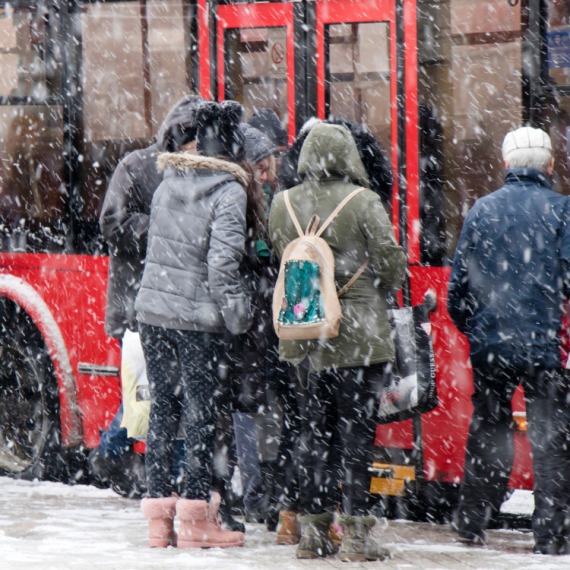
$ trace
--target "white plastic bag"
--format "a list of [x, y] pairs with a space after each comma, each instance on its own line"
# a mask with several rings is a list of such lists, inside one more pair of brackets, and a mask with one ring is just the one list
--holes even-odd
[[150, 396], [144, 356], [139, 334], [127, 330], [123, 338], [121, 371], [123, 406], [124, 411], [121, 426], [126, 428], [129, 437], [143, 440], [147, 437], [150, 408]]

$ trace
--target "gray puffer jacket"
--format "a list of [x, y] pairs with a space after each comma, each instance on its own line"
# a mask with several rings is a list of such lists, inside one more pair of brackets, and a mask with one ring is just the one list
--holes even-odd
[[247, 173], [237, 165], [226, 161], [183, 153], [163, 153], [158, 159], [159, 168], [164, 170], [164, 180], [155, 193], [152, 201], [146, 262], [141, 286], [135, 305], [138, 322], [170, 329], [222, 332], [227, 329], [234, 334], [242, 334], [251, 326], [251, 312], [248, 299], [240, 282], [239, 267], [243, 255], [246, 229], [246, 194], [243, 187], [247, 184]]

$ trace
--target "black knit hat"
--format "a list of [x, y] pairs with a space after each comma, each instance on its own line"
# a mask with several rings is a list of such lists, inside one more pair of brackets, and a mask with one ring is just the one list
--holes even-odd
[[195, 119], [197, 127], [197, 150], [201, 155], [213, 157], [222, 156], [237, 162], [243, 160], [245, 156], [244, 137], [239, 125], [243, 111], [242, 105], [234, 101], [225, 101], [220, 104], [213, 102], [206, 102], [197, 106], [195, 110]]
[[272, 110], [268, 108], [259, 108], [248, 121], [249, 124], [257, 129], [267, 136], [276, 146], [288, 146], [288, 136], [287, 132], [280, 121], [276, 113]]

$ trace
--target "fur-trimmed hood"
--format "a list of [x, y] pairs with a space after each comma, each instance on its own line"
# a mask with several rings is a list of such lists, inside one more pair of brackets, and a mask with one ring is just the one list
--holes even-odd
[[244, 188], [249, 184], [249, 174], [237, 164], [225, 160], [193, 154], [185, 152], [177, 153], [162, 153], [158, 155], [157, 164], [159, 170], [163, 171], [170, 167], [183, 171], [188, 168], [200, 170], [206, 170], [224, 172], [233, 175]]

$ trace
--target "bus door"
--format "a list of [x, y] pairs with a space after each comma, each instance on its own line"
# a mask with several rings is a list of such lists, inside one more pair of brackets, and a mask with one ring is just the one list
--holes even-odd
[[391, 160], [393, 165], [397, 166], [396, 42], [395, 0], [366, 0], [355, 2], [348, 0], [334, 0], [316, 2], [316, 28], [317, 110], [319, 118], [342, 117], [367, 125]]
[[252, 116], [256, 109], [269, 108], [275, 111], [281, 121], [286, 127], [292, 139], [295, 135], [295, 89], [294, 56], [294, 3], [219, 5], [217, 16], [217, 90], [218, 100], [233, 99], [243, 104], [246, 119]]
[[[392, 213], [396, 234], [400, 237], [400, 199], [397, 173], [399, 156], [398, 151], [398, 88], [397, 75], [398, 57], [396, 4], [394, 0], [366, 0], [356, 3], [349, 0], [334, 0], [316, 2], [317, 104], [319, 118], [344, 117], [366, 125], [374, 135], [393, 165], [394, 175]], [[378, 427], [376, 441], [376, 465], [409, 465], [413, 462], [414, 434], [411, 420]], [[400, 494], [404, 487], [396, 484], [392, 478], [373, 478], [372, 492], [383, 494]], [[414, 468], [408, 468], [409, 478], [413, 478]]]

